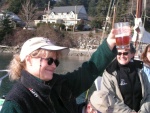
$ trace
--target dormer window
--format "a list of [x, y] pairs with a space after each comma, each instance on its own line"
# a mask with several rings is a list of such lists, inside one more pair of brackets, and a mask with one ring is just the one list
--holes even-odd
[[66, 18], [67, 13], [62, 13], [62, 18]]
[[70, 18], [74, 18], [75, 16], [76, 15], [72, 12], [70, 12]]
[[46, 15], [45, 16], [44, 14], [43, 19], [46, 19]]
[[54, 18], [54, 14], [52, 13], [51, 17], [52, 15], [52, 18]]
[[54, 18], [55, 16], [55, 14], [53, 12], [50, 14], [51, 18]]

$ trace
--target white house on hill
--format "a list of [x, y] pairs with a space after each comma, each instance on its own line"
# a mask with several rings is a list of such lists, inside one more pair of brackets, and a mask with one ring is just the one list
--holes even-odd
[[35, 20], [35, 25], [37, 25], [37, 23], [44, 22], [49, 23], [47, 22], [52, 23], [62, 23], [67, 26], [72, 26], [76, 24], [78, 24], [76, 23], [82, 19], [83, 20], [87, 20], [88, 18], [88, 16], [84, 6], [82, 5], [78, 6], [69, 6], [55, 7], [51, 10], [48, 10], [46, 11], [47, 13], [43, 15], [43, 16], [42, 20]]

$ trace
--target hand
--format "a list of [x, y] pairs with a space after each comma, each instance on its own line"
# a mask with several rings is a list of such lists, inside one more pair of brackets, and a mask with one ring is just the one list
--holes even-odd
[[107, 38], [107, 42], [109, 46], [110, 49], [112, 50], [116, 44], [115, 34], [115, 30], [113, 29], [112, 29]]

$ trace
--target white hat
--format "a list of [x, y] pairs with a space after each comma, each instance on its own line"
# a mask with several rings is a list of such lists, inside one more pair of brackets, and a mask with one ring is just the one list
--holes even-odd
[[66, 50], [67, 48], [67, 52], [63, 52], [63, 51], [62, 52], [67, 54], [69, 51], [70, 50], [66, 47], [57, 46], [52, 43], [49, 39], [42, 37], [33, 37], [35, 38], [28, 39], [23, 45], [20, 52], [20, 56], [21, 62], [24, 61], [25, 57], [34, 51], [40, 48], [48, 50], [62, 50]]
[[114, 106], [116, 99], [114, 95], [112, 93], [100, 90], [96, 91], [94, 91], [90, 98], [90, 102], [95, 109], [103, 113], [112, 113], [113, 112]]

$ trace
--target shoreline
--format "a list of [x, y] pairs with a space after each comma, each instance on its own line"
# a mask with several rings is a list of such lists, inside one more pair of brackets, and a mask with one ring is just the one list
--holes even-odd
[[87, 56], [88, 57], [92, 55], [96, 50], [97, 49], [82, 49], [70, 48], [70, 51], [68, 55], [71, 56]]
[[[95, 53], [96, 49], [81, 49], [73, 48], [69, 48], [70, 50], [68, 54], [68, 56], [87, 56], [88, 57], [92, 55], [94, 51]], [[19, 52], [20, 50], [21, 49], [17, 46], [13, 47], [5, 46], [1, 46], [0, 44], [0, 53], [10, 53], [14, 54]]]

